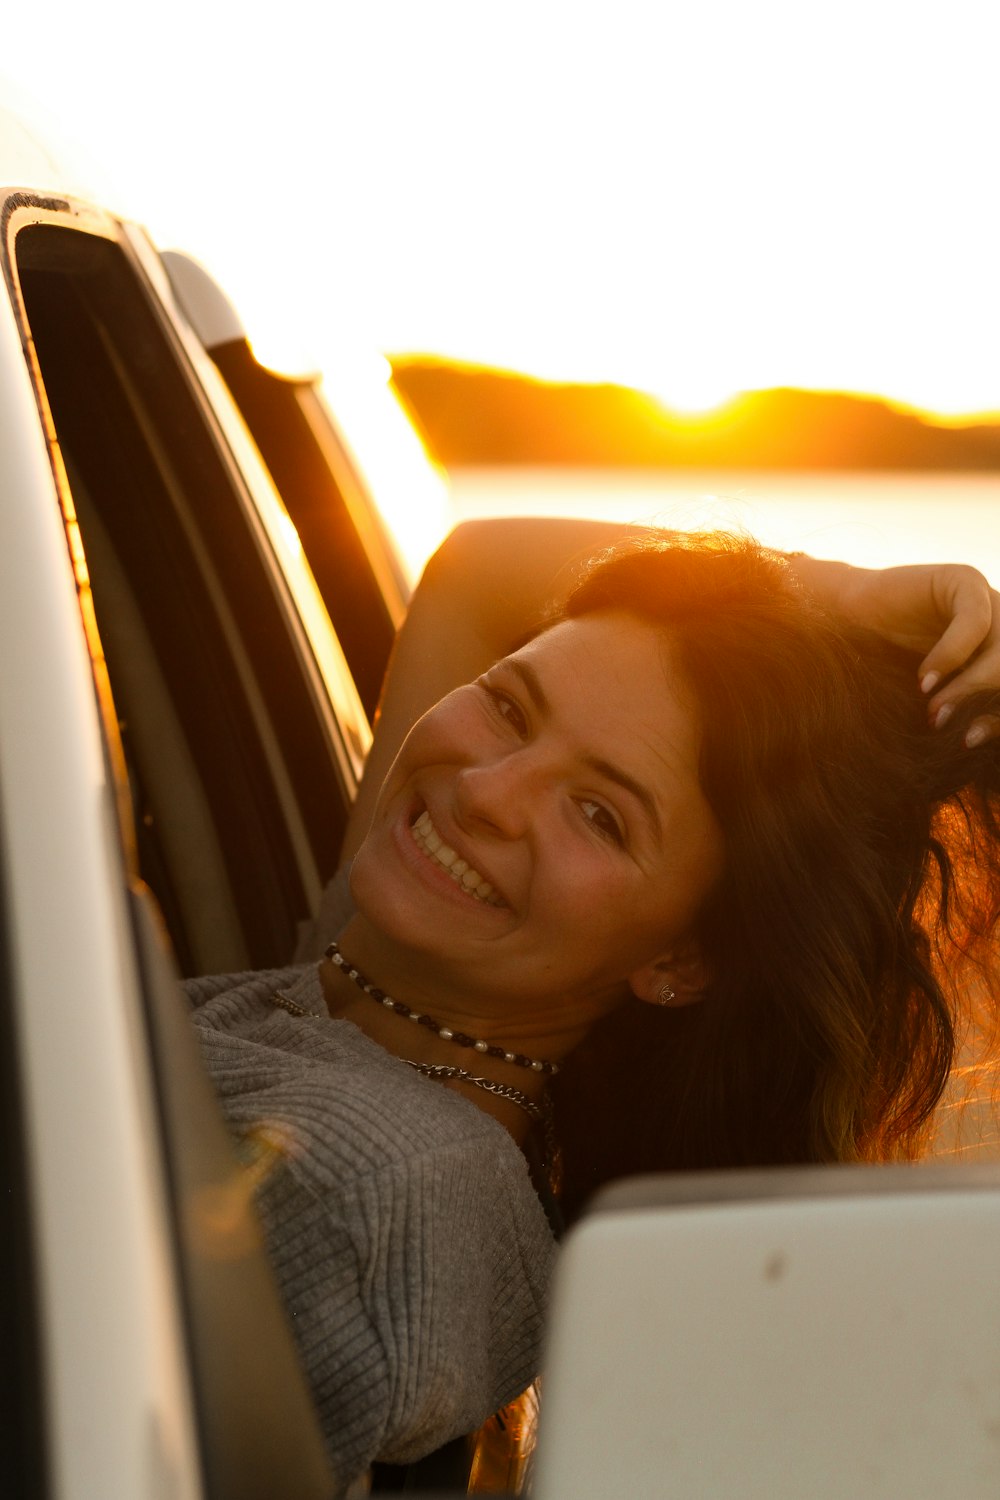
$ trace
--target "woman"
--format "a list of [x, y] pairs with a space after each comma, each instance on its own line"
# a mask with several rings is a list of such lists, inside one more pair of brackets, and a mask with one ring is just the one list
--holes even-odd
[[[745, 542], [653, 538], [595, 566], [550, 624], [496, 662], [490, 628], [523, 634], [534, 608], [525, 556], [546, 579], [569, 532], [538, 529], [495, 604], [469, 577], [472, 545], [504, 576], [507, 562], [491, 528], [457, 537], [430, 570], [399, 644], [359, 815], [350, 885], [354, 911], [320, 966], [192, 985], [204, 1051], [230, 1122], [255, 1156], [265, 1228], [340, 1479], [346, 1482], [375, 1458], [406, 1462], [476, 1424], [533, 1378], [554, 1240], [540, 1201], [553, 1181], [570, 1216], [594, 1187], [623, 1171], [750, 1162], [867, 1159], [915, 1152], [952, 1064], [954, 995], [942, 988], [945, 962], [983, 960], [1000, 911], [994, 698], [971, 690], [998, 679], [996, 597], [968, 570], [895, 571], [873, 576], [800, 558], [790, 565]], [[403, 735], [422, 698], [438, 691], [439, 652], [417, 673], [411, 663], [442, 623], [460, 666], [483, 674], [448, 693]], [[832, 618], [814, 598], [823, 593], [844, 612], [932, 652], [917, 660]], [[479, 624], [455, 633], [453, 568], [474, 592]]]

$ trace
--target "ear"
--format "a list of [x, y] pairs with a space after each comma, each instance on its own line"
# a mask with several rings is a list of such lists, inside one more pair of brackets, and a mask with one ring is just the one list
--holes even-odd
[[629, 976], [629, 985], [634, 995], [645, 1003], [674, 1008], [696, 1003], [701, 1000], [710, 977], [708, 965], [695, 945], [689, 944], [683, 948], [665, 953], [646, 964]]

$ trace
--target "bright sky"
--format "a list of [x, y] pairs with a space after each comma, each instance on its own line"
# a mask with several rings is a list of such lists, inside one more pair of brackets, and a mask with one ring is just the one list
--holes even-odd
[[839, 0], [838, 4], [703, 0], [587, 5], [514, 0], [285, 0], [257, 8], [228, 0], [176, 0], [162, 8], [121, 0], [50, 0], [5, 14], [1, 73], [25, 86], [100, 166], [122, 208], [148, 224], [159, 244], [183, 246], [204, 261], [234, 298], [262, 354], [329, 365], [337, 348], [445, 354], [548, 376], [621, 381], [699, 407], [738, 389], [783, 383], [873, 391], [947, 412], [1000, 410], [1000, 91], [996, 84], [1000, 10], [996, 0]]

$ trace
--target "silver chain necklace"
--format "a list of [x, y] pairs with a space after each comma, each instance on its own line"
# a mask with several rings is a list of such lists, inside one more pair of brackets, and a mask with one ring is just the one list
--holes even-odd
[[461, 1068], [449, 1065], [439, 1065], [416, 1062], [409, 1059], [399, 1059], [425, 1077], [440, 1080], [457, 1080], [514, 1103], [534, 1120], [544, 1122], [546, 1116], [543, 1108], [527, 1097], [523, 1092], [512, 1086], [472, 1074]]

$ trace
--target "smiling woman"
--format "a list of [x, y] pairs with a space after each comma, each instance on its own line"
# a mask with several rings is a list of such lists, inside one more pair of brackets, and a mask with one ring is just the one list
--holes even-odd
[[[351, 907], [316, 937], [338, 933], [320, 965], [193, 983], [196, 1024], [230, 1122], [251, 1158], [260, 1212], [340, 1479], [346, 1483], [374, 1459], [404, 1463], [471, 1428], [513, 1398], [535, 1374], [556, 1232], [598, 1184], [632, 1170], [913, 1155], [918, 1150], [953, 1061], [959, 983], [968, 964], [984, 963], [1000, 915], [999, 743], [987, 733], [967, 747], [971, 724], [988, 731], [996, 711], [999, 627], [993, 594], [973, 571], [867, 575], [837, 565], [785, 561], [749, 542], [647, 535], [591, 565], [553, 619], [524, 639], [527, 563], [501, 596], [478, 575], [467, 583], [481, 603], [467, 631], [456, 631], [446, 586], [443, 605], [453, 655], [475, 669], [409, 726], [425, 684], [408, 676], [403, 711], [390, 684], [363, 793], [350, 884]], [[422, 584], [401, 637], [394, 674], [414, 654], [456, 562], [465, 570], [482, 537], [448, 543]], [[924, 661], [828, 612], [815, 595], [836, 599], [841, 615], [934, 644]], [[519, 617], [521, 644], [495, 661], [481, 616]], [[534, 562], [565, 532], [516, 529]], [[919, 665], [933, 708], [947, 695], [954, 711], [940, 730], [930, 728]], [[947, 669], [981, 648], [957, 684], [939, 686]], [[503, 549], [489, 544], [490, 565], [504, 577]]]
[[[386, 984], [451, 1010], [457, 1029], [517, 1040], [520, 1048], [558, 1059], [576, 1047], [594, 1021], [621, 1003], [624, 984], [663, 987], [664, 948], [682, 937], [720, 870], [720, 837], [698, 783], [699, 730], [659, 628], [616, 610], [556, 625], [474, 683], [456, 690], [422, 718], [407, 739], [383, 787], [371, 828], [353, 865], [352, 893], [359, 912], [343, 937], [363, 967], [375, 966]], [[424, 817], [448, 853], [444, 862], [413, 825]], [[456, 883], [454, 860], [464, 872]]]

